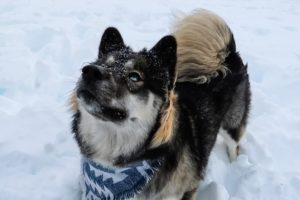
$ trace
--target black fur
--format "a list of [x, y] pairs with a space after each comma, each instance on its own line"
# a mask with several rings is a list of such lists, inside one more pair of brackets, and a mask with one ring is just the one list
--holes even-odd
[[113, 27], [108, 27], [103, 34], [99, 48], [98, 58], [99, 57], [101, 57], [101, 55], [106, 54], [113, 51], [117, 51], [121, 50], [124, 46], [124, 43], [122, 38], [121, 35], [117, 29]]
[[[241, 57], [236, 51], [235, 42], [233, 36], [228, 47], [230, 53], [226, 59], [225, 63], [230, 71], [225, 78], [220, 75], [212, 79], [210, 83], [204, 84], [197, 84], [189, 82], [174, 82], [176, 75], [176, 39], [172, 36], [163, 37], [150, 51], [144, 50], [135, 54], [129, 47], [124, 46], [123, 40], [119, 32], [114, 28], [108, 28], [104, 34], [99, 49], [99, 56], [95, 64], [101, 65], [109, 53], [113, 54], [120, 62], [108, 67], [112, 72], [122, 74], [124, 63], [129, 59], [133, 58], [138, 61], [138, 66], [145, 74], [144, 86], [133, 92], [139, 93], [141, 97], [145, 96], [146, 91], [149, 90], [159, 96], [165, 102], [160, 109], [164, 110], [170, 101], [166, 97], [168, 92], [175, 87], [175, 92], [178, 96], [176, 106], [176, 128], [170, 141], [155, 148], [150, 148], [151, 142], [153, 136], [160, 126], [161, 112], [157, 117], [156, 122], [149, 131], [148, 138], [138, 149], [130, 155], [121, 155], [115, 162], [116, 165], [122, 165], [139, 160], [162, 158], [163, 164], [155, 179], [152, 182], [143, 192], [146, 196], [151, 194], [160, 192], [175, 173], [183, 156], [188, 156], [192, 163], [190, 165], [195, 167], [193, 172], [188, 171], [183, 173], [193, 173], [196, 181], [203, 178], [210, 154], [216, 140], [218, 131], [222, 127], [228, 131], [232, 138], [238, 141], [238, 129], [242, 126], [246, 126], [250, 103], [250, 87], [247, 66], [243, 64]], [[82, 141], [78, 128], [78, 122], [80, 119], [80, 113], [74, 114], [73, 127], [73, 131], [83, 154], [89, 156], [94, 152], [89, 146]], [[230, 123], [232, 110], [240, 112], [241, 120]], [[196, 188], [188, 188], [182, 195], [182, 199], [187, 199], [193, 194], [189, 191], [192, 191]], [[126, 82], [120, 74], [120, 83]], [[242, 98], [241, 102], [237, 102], [237, 96]], [[237, 105], [237, 108], [232, 108], [232, 105]]]
[[[246, 83], [245, 91], [243, 89], [244, 97], [243, 106], [244, 108], [243, 117], [238, 126], [233, 128], [225, 127], [234, 140], [239, 141], [235, 133], [239, 127], [246, 124], [250, 105], [250, 88], [249, 79], [247, 71], [247, 66], [243, 64], [239, 54], [235, 50], [234, 38], [229, 45], [232, 51], [226, 60], [226, 64], [231, 72], [225, 78], [219, 76], [211, 81], [210, 83], [201, 85], [189, 82], [181, 83], [176, 83], [175, 90], [178, 96], [177, 110], [178, 116], [178, 128], [175, 135], [172, 140], [168, 143], [155, 149], [147, 150], [147, 146], [143, 146], [145, 151], [137, 150], [145, 153], [137, 159], [163, 157], [165, 161], [161, 171], [159, 180], [156, 183], [158, 192], [169, 179], [169, 177], [176, 169], [180, 158], [183, 154], [182, 150], [186, 147], [189, 149], [190, 156], [197, 167], [197, 175], [199, 180], [203, 178], [205, 174], [205, 169], [207, 165], [210, 153], [215, 143], [219, 129], [221, 128], [224, 117], [230, 106], [235, 100], [237, 87], [241, 84]], [[157, 126], [155, 126], [153, 132], [155, 132]], [[133, 157], [139, 155], [137, 152]], [[187, 193], [184, 198], [187, 198]]]

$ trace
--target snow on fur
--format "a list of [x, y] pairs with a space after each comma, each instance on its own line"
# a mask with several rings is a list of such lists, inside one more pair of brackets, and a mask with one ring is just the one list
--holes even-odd
[[300, 161], [297, 157], [297, 152], [300, 152], [300, 102], [300, 78], [300, 49], [299, 28], [295, 22], [300, 16], [300, 2], [292, 0], [254, 1], [239, 0], [235, 1], [225, 0], [206, 1], [158, 0], [147, 1], [129, 0], [94, 1], [46, 0], [17, 1], [1, 0], [0, 12], [0, 124], [1, 128], [0, 141], [0, 199], [27, 200], [47, 200], [60, 199], [69, 200], [80, 199], [80, 154], [70, 131], [71, 114], [68, 110], [66, 101], [80, 74], [80, 69], [86, 62], [96, 58], [101, 35], [107, 26], [115, 26], [119, 28], [126, 42], [136, 50], [146, 47], [151, 48], [162, 36], [170, 33], [169, 26], [173, 20], [172, 13], [179, 10], [188, 13], [197, 8], [206, 8], [223, 17], [234, 33], [236, 42], [244, 60], [248, 62], [252, 86], [253, 100], [248, 130], [241, 142], [241, 154], [235, 162], [230, 163], [226, 154], [224, 141], [220, 137], [211, 155], [205, 179], [202, 183], [198, 193], [198, 199], [213, 200], [248, 200], [257, 199], [290, 200], [298, 199], [300, 195]]

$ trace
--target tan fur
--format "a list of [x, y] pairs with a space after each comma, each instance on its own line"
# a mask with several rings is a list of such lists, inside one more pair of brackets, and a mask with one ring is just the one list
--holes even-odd
[[[184, 148], [180, 157], [177, 168], [173, 172], [166, 176], [165, 172], [159, 170], [156, 175], [149, 184], [145, 188], [146, 193], [141, 193], [134, 199], [145, 200], [149, 199], [154, 200], [177, 200], [182, 199], [185, 192], [190, 191], [190, 199], [192, 200], [196, 198], [196, 192], [199, 184], [199, 180], [197, 171], [193, 161], [192, 162], [191, 154], [188, 149], [189, 148]], [[164, 188], [157, 193], [157, 184], [161, 183], [161, 181], [164, 181], [166, 177], [168, 177], [168, 179], [162, 187]]]
[[189, 196], [188, 200], [196, 200], [197, 193], [197, 189], [194, 189], [194, 190], [190, 192], [190, 196]]
[[69, 100], [69, 104], [71, 111], [75, 112], [73, 113], [77, 112], [78, 108], [78, 102], [75, 92], [73, 92], [70, 96]]
[[155, 134], [152, 140], [151, 145], [153, 147], [155, 147], [170, 140], [171, 138], [174, 127], [175, 114], [176, 110], [174, 106], [175, 106], [177, 96], [175, 95], [174, 90], [171, 90], [169, 93], [169, 98], [168, 96], [169, 101], [169, 105], [167, 109], [165, 110], [163, 115], [161, 119], [161, 125]]
[[177, 62], [178, 82], [192, 81], [193, 82], [203, 83], [203, 75], [207, 76], [208, 82], [211, 77], [216, 76], [216, 72], [220, 72], [224, 75], [226, 75], [226, 71], [228, 70], [224, 64], [225, 59], [228, 55], [227, 46], [229, 44], [231, 37], [231, 32], [224, 20], [215, 14], [209, 11], [201, 9], [196, 11], [190, 15], [185, 17], [175, 25], [174, 35], [177, 41], [178, 48], [177, 49], [177, 55], [178, 59]]
[[188, 148], [184, 148], [182, 157], [181, 158], [178, 162], [178, 167], [177, 167], [175, 172], [170, 176], [169, 182], [165, 189], [171, 193], [176, 193], [179, 195], [183, 195], [184, 192], [189, 191], [192, 189], [197, 188], [199, 183], [199, 177], [198, 179], [196, 168], [193, 161], [192, 161], [190, 156], [191, 154]]
[[[174, 104], [175, 106], [177, 96], [175, 95], [174, 90], [169, 91], [169, 96], [168, 98], [170, 102], [168, 107], [165, 111], [162, 117], [161, 121], [161, 125], [155, 134], [153, 140], [152, 138], [151, 147], [155, 147], [170, 140], [171, 138], [174, 126], [175, 114], [176, 108], [175, 110]], [[72, 93], [69, 99], [69, 103], [71, 110], [71, 111], [76, 112], [78, 109], [78, 101], [76, 96], [75, 93]]]
[[239, 142], [239, 141], [244, 134], [245, 132], [245, 127], [243, 124], [241, 127], [240, 125], [239, 132], [239, 137], [237, 142]]
[[239, 129], [239, 137], [237, 142], [238, 144], [236, 150], [236, 154], [237, 156], [240, 155], [240, 147], [239, 142], [243, 135], [244, 135], [245, 131], [245, 127], [243, 124]]
[[[192, 191], [196, 188], [198, 188], [199, 182], [199, 178], [197, 174], [196, 165], [195, 167], [194, 163], [191, 158], [191, 153], [190, 153], [188, 148], [187, 147], [183, 149], [182, 156], [180, 156], [180, 160], [178, 160], [178, 165], [174, 172], [172, 172], [168, 178], [168, 180], [164, 186], [163, 190], [154, 197], [151, 199], [180, 199], [183, 197], [184, 193], [188, 191]], [[153, 188], [151, 190], [155, 191], [157, 180], [159, 183], [159, 179], [161, 179], [161, 177], [165, 177], [164, 174], [159, 174], [162, 172], [158, 172], [152, 183], [153, 184], [148, 186]], [[192, 199], [194, 198], [196, 194], [191, 196], [191, 200]]]

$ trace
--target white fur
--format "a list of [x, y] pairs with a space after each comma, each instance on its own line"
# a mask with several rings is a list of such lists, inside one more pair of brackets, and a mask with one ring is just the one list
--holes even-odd
[[221, 128], [220, 131], [220, 133], [224, 139], [225, 143], [226, 143], [228, 155], [230, 159], [231, 162], [237, 159], [238, 154], [237, 153], [238, 143], [232, 139], [230, 135], [227, 132], [227, 131]]
[[112, 55], [108, 57], [106, 61], [107, 62], [105, 63], [110, 65], [114, 63], [115, 61], [115, 59]]
[[127, 68], [133, 68], [134, 63], [133, 60], [128, 60], [125, 64], [124, 66]]
[[[96, 161], [111, 164], [118, 156], [130, 154], [132, 152], [147, 138], [147, 135], [155, 122], [161, 103], [160, 101], [155, 108], [153, 101], [158, 98], [150, 92], [147, 102], [138, 98], [136, 95], [130, 95], [121, 101], [129, 112], [129, 116], [123, 123], [116, 123], [105, 121], [95, 117], [87, 112], [86, 109], [92, 109], [91, 106], [87, 107], [84, 102], [79, 100], [79, 109], [81, 112], [81, 120], [79, 124], [79, 130], [83, 140], [85, 142], [92, 146], [92, 150], [96, 152], [92, 158]], [[131, 120], [131, 118], [135, 118], [135, 120]]]

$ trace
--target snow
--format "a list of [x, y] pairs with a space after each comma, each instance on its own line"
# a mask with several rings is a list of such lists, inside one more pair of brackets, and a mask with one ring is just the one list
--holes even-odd
[[1, 0], [0, 13], [0, 151], [0, 199], [28, 200], [80, 199], [80, 191], [78, 182], [80, 155], [70, 130], [71, 113], [67, 110], [67, 99], [80, 73], [80, 69], [84, 63], [95, 59], [101, 34], [107, 26], [115, 26], [119, 28], [126, 42], [136, 50], [154, 45], [161, 37], [170, 32], [170, 28], [175, 15], [181, 12], [188, 12], [196, 8], [206, 8], [214, 11], [226, 20], [234, 32], [238, 47], [244, 60], [248, 62], [253, 95], [252, 108], [247, 132], [241, 143], [241, 154], [236, 161], [230, 163], [226, 154], [224, 141], [220, 137], [210, 157], [206, 178], [199, 189], [198, 199], [213, 200], [243, 200], [252, 199], [293, 200], [300, 199], [300, 160], [297, 154], [300, 150], [300, 41], [299, 36], [300, 2], [296, 0], [275, 0], [271, 1], [249, 0], [207, 0], [197, 1], [163, 0], [141, 1], [135, 0], [119, 1], [115, 0], [105, 1], [14, 0]]

